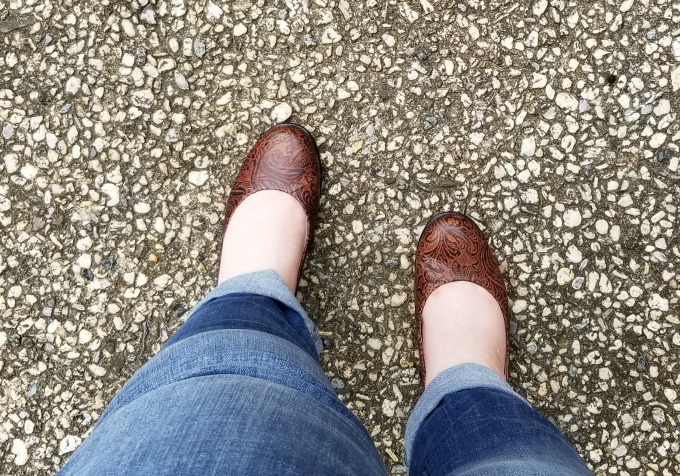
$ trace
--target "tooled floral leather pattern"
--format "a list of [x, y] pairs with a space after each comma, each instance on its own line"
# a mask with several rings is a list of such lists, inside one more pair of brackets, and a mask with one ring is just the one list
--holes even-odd
[[[483, 287], [495, 297], [502, 311], [505, 321], [507, 333], [509, 319], [507, 293], [500, 270], [490, 248], [481, 231], [471, 219], [459, 213], [444, 213], [430, 220], [423, 231], [416, 251], [416, 269], [415, 296], [417, 336], [421, 362], [421, 378], [425, 376], [425, 364], [423, 351], [422, 312], [429, 295], [441, 285], [458, 281], [468, 281]], [[508, 360], [506, 355], [506, 379], [508, 375], [507, 364]]]
[[227, 203], [224, 227], [228, 226], [228, 221], [239, 204], [249, 195], [262, 190], [278, 190], [289, 194], [298, 200], [307, 215], [309, 228], [317, 213], [321, 188], [321, 174], [319, 156], [313, 139], [309, 133], [301, 127], [290, 124], [281, 124], [271, 128], [260, 137], [245, 159], [232, 187]]

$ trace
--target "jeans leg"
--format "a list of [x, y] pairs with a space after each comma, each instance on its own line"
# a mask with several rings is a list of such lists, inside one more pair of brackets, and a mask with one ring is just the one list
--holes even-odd
[[[368, 433], [355, 416], [338, 399], [319, 365], [315, 342], [305, 316], [293, 308], [297, 303], [278, 276], [263, 272], [232, 279], [220, 286], [198, 305], [185, 324], [161, 350], [135, 374], [109, 405], [92, 432], [58, 474], [75, 475], [153, 474], [158, 475], [273, 475], [352, 474], [385, 475], [386, 470]], [[262, 287], [267, 294], [249, 293]]]
[[466, 476], [528, 476], [559, 475], [569, 476], [592, 475], [585, 463], [560, 431], [511, 389], [507, 383], [490, 370], [475, 364], [463, 364], [444, 371], [430, 383], [411, 415], [406, 429], [406, 460], [411, 476], [459, 475]]

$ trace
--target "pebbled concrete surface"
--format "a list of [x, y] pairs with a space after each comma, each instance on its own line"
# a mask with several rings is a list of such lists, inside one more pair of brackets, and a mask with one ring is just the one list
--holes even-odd
[[114, 393], [159, 347], [214, 282], [224, 198], [243, 155], [263, 130], [288, 116], [315, 131], [327, 173], [316, 245], [307, 263], [300, 298], [320, 325], [327, 347], [322, 361], [340, 395], [368, 426], [392, 474], [402, 474], [402, 437], [406, 418], [419, 393], [411, 295], [415, 243], [426, 218], [442, 210], [467, 210], [493, 239], [513, 300], [511, 383], [565, 432], [597, 474], [671, 475], [680, 473], [679, 388], [680, 317], [678, 288], [680, 180], [680, 6], [670, 0], [575, 0], [499, 1], [400, 0], [68, 1], [6, 0], [0, 7], [0, 474], [51, 474], [78, 445]]

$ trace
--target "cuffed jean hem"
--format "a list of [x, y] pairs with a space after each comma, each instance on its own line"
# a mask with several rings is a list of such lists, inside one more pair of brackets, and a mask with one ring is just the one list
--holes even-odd
[[231, 294], [252, 294], [269, 297], [280, 302], [299, 314], [302, 318], [312, 338], [318, 356], [324, 348], [316, 326], [278, 274], [272, 269], [236, 276], [221, 283], [196, 305], [189, 315], [189, 317], [198, 311], [207, 302], [216, 298]]
[[431, 414], [444, 398], [447, 395], [458, 391], [475, 388], [482, 388], [496, 390], [511, 394], [524, 401], [510, 386], [506, 381], [488, 368], [478, 364], [468, 363], [451, 367], [437, 375], [427, 387], [413, 410], [408, 420], [405, 435], [405, 464], [408, 468], [415, 439], [419, 429], [427, 417]]

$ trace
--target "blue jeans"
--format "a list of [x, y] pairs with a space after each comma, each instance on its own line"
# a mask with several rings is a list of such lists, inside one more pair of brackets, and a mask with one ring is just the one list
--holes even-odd
[[[273, 270], [236, 277], [218, 286], [194, 310], [182, 327], [173, 335], [154, 358], [147, 362], [112, 400], [91, 433], [57, 474], [62, 475], [382, 475], [388, 474], [370, 436], [358, 419], [336, 396], [319, 364], [320, 342], [313, 323]], [[502, 380], [489, 370], [472, 363], [446, 369], [430, 383], [414, 410], [407, 425], [405, 461], [412, 475], [590, 475], [589, 469], [557, 428], [537, 413]]]

